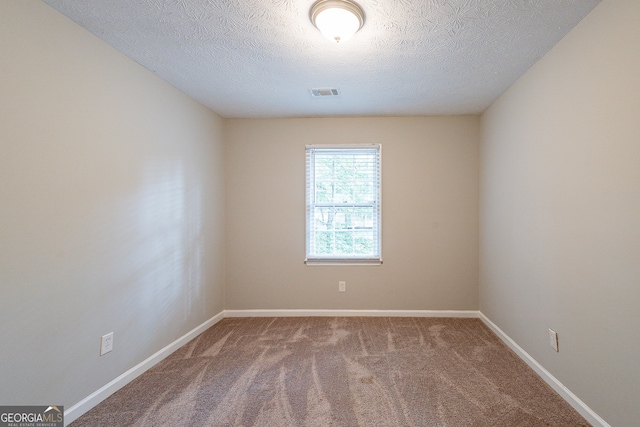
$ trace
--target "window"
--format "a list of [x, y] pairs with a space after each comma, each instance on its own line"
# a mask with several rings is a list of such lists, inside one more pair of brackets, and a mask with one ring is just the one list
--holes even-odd
[[306, 264], [381, 264], [381, 145], [311, 145], [306, 148]]

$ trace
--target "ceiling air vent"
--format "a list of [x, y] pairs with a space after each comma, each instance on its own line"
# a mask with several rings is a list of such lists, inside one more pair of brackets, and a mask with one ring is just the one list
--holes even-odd
[[310, 91], [313, 97], [324, 97], [339, 96], [340, 94], [337, 88], [312, 88], [314, 89], [310, 89]]

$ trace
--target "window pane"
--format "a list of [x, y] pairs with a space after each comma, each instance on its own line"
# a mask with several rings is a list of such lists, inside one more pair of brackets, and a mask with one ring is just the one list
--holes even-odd
[[372, 203], [376, 197], [375, 177], [377, 176], [377, 153], [373, 153], [355, 154], [347, 153], [343, 155], [331, 154], [316, 154], [314, 167], [315, 185], [315, 203]]
[[373, 229], [374, 225], [374, 206], [347, 207], [339, 206], [330, 206], [328, 207], [316, 207], [314, 210], [314, 225], [316, 230], [347, 229]]

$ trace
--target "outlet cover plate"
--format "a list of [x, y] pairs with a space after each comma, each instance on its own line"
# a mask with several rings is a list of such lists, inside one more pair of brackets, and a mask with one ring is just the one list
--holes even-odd
[[113, 336], [114, 336], [113, 332], [110, 333], [102, 336], [101, 339], [101, 343], [100, 354], [101, 356], [113, 350]]

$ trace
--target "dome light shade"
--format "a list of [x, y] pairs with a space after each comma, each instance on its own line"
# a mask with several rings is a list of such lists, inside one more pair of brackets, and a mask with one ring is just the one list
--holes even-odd
[[355, 3], [349, 0], [320, 0], [313, 5], [310, 15], [312, 23], [319, 29], [322, 34], [330, 40], [339, 43], [344, 42], [356, 33], [364, 25], [364, 15], [362, 9]]

